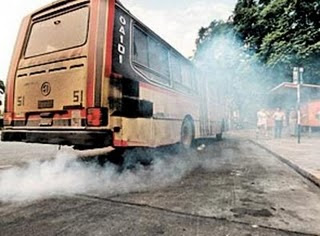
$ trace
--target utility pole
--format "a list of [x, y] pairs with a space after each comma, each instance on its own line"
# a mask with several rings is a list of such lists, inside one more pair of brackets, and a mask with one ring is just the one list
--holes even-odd
[[294, 70], [298, 70], [298, 74], [297, 89], [297, 141], [299, 145], [301, 142], [301, 84], [303, 84], [303, 76], [304, 68], [302, 67], [298, 67], [300, 68], [294, 68]]

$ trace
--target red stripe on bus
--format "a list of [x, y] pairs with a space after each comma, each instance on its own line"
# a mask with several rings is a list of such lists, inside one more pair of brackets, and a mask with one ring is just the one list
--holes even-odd
[[146, 144], [142, 142], [132, 141], [116, 140], [114, 140], [113, 143], [114, 146], [117, 147], [125, 147], [132, 146], [130, 147], [135, 146], [146, 146]]
[[13, 55], [10, 68], [7, 79], [7, 95], [6, 100], [7, 98], [6, 105], [6, 111], [9, 112], [13, 112], [14, 106], [14, 101], [15, 81], [16, 73], [22, 50], [25, 37], [27, 33], [28, 26], [30, 18], [26, 17], [27, 18], [24, 18], [19, 30], [19, 32], [15, 47], [15, 50], [13, 51]]
[[106, 77], [110, 77], [112, 70], [112, 58], [113, 38], [113, 30], [114, 26], [115, 8], [115, 0], [109, 0], [108, 8], [107, 25], [106, 40], [107, 38], [106, 49], [106, 56], [105, 75]]
[[88, 55], [88, 66], [87, 87], [87, 107], [93, 107], [94, 105], [94, 89], [96, 69], [96, 51], [97, 45], [98, 19], [99, 5], [100, 1], [96, 0], [91, 2], [93, 3], [92, 4], [90, 18], [89, 38]]
[[113, 145], [116, 147], [127, 147], [128, 146], [128, 142], [123, 140], [113, 140]]

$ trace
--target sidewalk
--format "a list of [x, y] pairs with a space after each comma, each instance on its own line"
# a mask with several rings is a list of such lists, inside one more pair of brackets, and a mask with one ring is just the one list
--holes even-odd
[[232, 131], [228, 132], [227, 136], [240, 138], [247, 139], [276, 156], [281, 160], [293, 168], [302, 175], [310, 180], [319, 186], [320, 186], [320, 135], [311, 135], [311, 137], [307, 137], [307, 135], [301, 137], [301, 143], [298, 145], [296, 137], [286, 137], [279, 139], [268, 138], [260, 137], [260, 138], [256, 136], [255, 130], [241, 130], [237, 131]]

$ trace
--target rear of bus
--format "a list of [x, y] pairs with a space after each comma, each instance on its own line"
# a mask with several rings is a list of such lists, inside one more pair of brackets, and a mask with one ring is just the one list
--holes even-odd
[[114, 1], [98, 0], [85, 1], [81, 0], [61, 0], [53, 3], [24, 18], [20, 30], [16, 44], [8, 76], [4, 124], [5, 128], [2, 134], [2, 141], [15, 141], [69, 145], [75, 145], [83, 147], [102, 147], [112, 144], [112, 133], [108, 127], [108, 108], [102, 106], [101, 95], [102, 88], [105, 84], [105, 74], [111, 72], [111, 58], [104, 56], [112, 53], [105, 53], [111, 50], [112, 42], [108, 37], [108, 32], [112, 32]]

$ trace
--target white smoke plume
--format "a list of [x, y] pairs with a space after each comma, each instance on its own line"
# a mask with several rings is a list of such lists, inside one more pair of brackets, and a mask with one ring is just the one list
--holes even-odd
[[109, 163], [102, 167], [97, 164], [84, 162], [78, 160], [72, 154], [63, 152], [58, 154], [55, 159], [42, 162], [38, 161], [33, 161], [24, 167], [17, 167], [0, 172], [0, 202], [22, 202], [61, 196], [70, 196], [76, 194], [103, 194], [103, 196], [108, 196], [126, 193], [153, 189], [165, 186], [176, 182], [196, 168], [203, 166], [207, 168], [214, 165], [214, 159], [208, 159], [196, 157], [195, 153], [162, 157], [154, 159], [151, 165], [145, 166], [139, 165], [133, 169], [126, 169], [120, 172], [117, 167]]
[[273, 87], [274, 79], [278, 77], [272, 74], [243, 43], [236, 33], [231, 28], [230, 30], [214, 36], [206, 41], [200, 46], [194, 59], [196, 64], [205, 74], [209, 84], [209, 89], [208, 94], [212, 93], [212, 88], [217, 88], [221, 100], [226, 110], [225, 118], [229, 121], [233, 119], [235, 113], [239, 119], [238, 121], [247, 128], [251, 128], [255, 126], [256, 112], [260, 109], [270, 107], [268, 95], [269, 90]]

